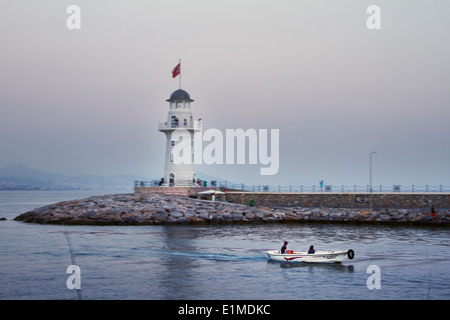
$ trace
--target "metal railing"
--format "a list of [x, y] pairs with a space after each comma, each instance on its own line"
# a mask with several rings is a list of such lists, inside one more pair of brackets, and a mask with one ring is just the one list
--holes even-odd
[[[305, 186], [304, 185], [296, 186], [291, 185], [287, 186], [251, 185], [246, 185], [242, 183], [238, 184], [223, 180], [211, 180], [206, 182], [206, 187], [217, 187], [225, 189], [231, 189], [250, 192], [343, 192], [370, 192], [370, 185], [353, 185], [349, 186], [341, 185], [337, 186], [329, 185], [325, 185], [321, 188], [319, 185]], [[378, 185], [376, 186], [372, 186], [372, 192], [422, 192], [445, 193], [450, 192], [450, 186], [438, 185], [411, 185], [407, 186], [401, 185], [394, 185], [388, 186]], [[154, 180], [150, 181], [135, 181], [135, 187], [154, 187], [159, 185], [159, 180]], [[202, 181], [201, 184], [189, 184], [193, 186], [205, 186], [205, 181]]]
[[[156, 187], [161, 186], [160, 180], [152, 180], [150, 181], [135, 181], [134, 184], [135, 187]], [[193, 182], [192, 180], [178, 180], [177, 179], [176, 184], [172, 185], [172, 183], [170, 186], [197, 186], [198, 184]], [[161, 184], [163, 185], [164, 186], [169, 186], [169, 182], [165, 182]]]
[[160, 122], [159, 121], [158, 126], [159, 131], [166, 130], [184, 129], [189, 130], [194, 130], [196, 131], [201, 130], [201, 123], [185, 123], [187, 124], [181, 123], [180, 123]]

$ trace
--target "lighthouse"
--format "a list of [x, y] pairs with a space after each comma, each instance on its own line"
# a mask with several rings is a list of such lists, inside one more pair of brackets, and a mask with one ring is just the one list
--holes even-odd
[[[159, 131], [164, 133], [166, 137], [166, 145], [164, 175], [164, 182], [162, 186], [176, 187], [181, 186], [193, 186], [196, 181], [196, 175], [194, 163], [194, 133], [201, 130], [201, 121], [194, 121], [191, 106], [192, 99], [188, 93], [180, 88], [172, 93], [168, 100], [169, 106], [167, 121], [159, 123]], [[182, 148], [179, 147], [182, 142]], [[182, 156], [182, 161], [179, 160]]]

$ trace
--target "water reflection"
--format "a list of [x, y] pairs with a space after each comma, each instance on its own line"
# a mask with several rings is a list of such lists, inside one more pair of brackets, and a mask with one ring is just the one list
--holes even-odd
[[344, 265], [341, 263], [318, 263], [296, 262], [288, 262], [272, 261], [270, 260], [266, 263], [271, 264], [279, 264], [279, 268], [303, 268], [313, 270], [326, 270], [339, 272], [343, 272], [352, 273], [355, 271], [353, 265]]
[[192, 299], [193, 296], [199, 295], [195, 273], [200, 264], [188, 254], [191, 252], [196, 252], [199, 250], [196, 245], [196, 240], [198, 236], [196, 230], [192, 228], [185, 228], [177, 226], [164, 227], [164, 237], [162, 240], [163, 249], [161, 252], [161, 265], [162, 270], [158, 271], [161, 275], [159, 287], [162, 292], [163, 299]]

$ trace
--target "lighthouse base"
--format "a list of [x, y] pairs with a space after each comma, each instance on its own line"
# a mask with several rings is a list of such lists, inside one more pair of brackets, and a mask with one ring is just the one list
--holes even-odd
[[134, 190], [135, 193], [141, 193], [145, 194], [150, 193], [158, 193], [167, 195], [186, 196], [192, 196], [196, 195], [200, 192], [210, 190], [220, 190], [220, 187], [181, 187], [177, 186], [173, 187], [160, 186], [158, 187], [135, 187]]

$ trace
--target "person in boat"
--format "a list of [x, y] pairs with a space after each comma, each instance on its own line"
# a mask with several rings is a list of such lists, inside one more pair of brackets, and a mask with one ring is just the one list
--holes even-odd
[[309, 249], [308, 254], [314, 254], [315, 252], [314, 246], [312, 244]]
[[284, 254], [286, 252], [288, 243], [289, 242], [285, 241], [283, 246], [281, 247], [280, 252], [282, 254]]

